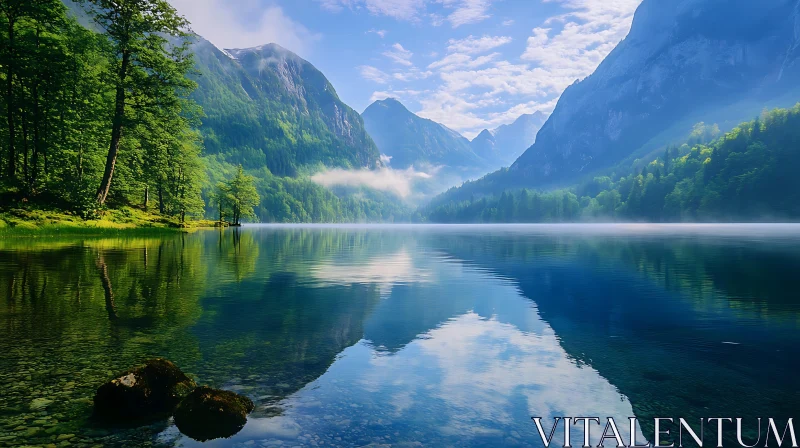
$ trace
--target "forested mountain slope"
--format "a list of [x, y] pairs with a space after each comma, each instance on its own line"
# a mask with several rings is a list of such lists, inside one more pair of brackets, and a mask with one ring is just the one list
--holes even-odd
[[[630, 33], [588, 78], [569, 87], [562, 96], [554, 112], [537, 136], [537, 141], [511, 168], [509, 175], [526, 185], [535, 186], [574, 181], [583, 174], [616, 163], [678, 124], [681, 134], [697, 121], [716, 122], [734, 117], [740, 121], [758, 114], [765, 104], [797, 89], [800, 78], [800, 0], [688, 0], [678, 1], [644, 0], [636, 12]], [[798, 98], [793, 96], [788, 103], [778, 105], [791, 106]]]
[[492, 173], [438, 199], [438, 203], [526, 188], [544, 189], [566, 187], [591, 178], [609, 167], [644, 157], [684, 138], [697, 122], [718, 123], [724, 131], [758, 115], [764, 108], [791, 107], [800, 97], [800, 0], [684, 0], [678, 1], [644, 0], [636, 12], [629, 35], [612, 51], [591, 76], [576, 82], [564, 91], [554, 111], [537, 135], [535, 143], [508, 169]]
[[205, 115], [201, 127], [207, 154], [220, 154], [228, 162], [241, 164], [248, 168], [268, 167], [272, 174], [294, 176], [302, 166], [317, 164], [333, 167], [373, 167], [380, 162], [377, 148], [368, 134], [358, 113], [342, 102], [325, 76], [312, 65], [295, 54], [275, 44], [269, 44], [253, 48], [222, 51], [199, 36], [192, 47], [198, 72], [195, 78], [199, 86], [192, 97], [204, 109]]
[[613, 220], [660, 222], [705, 221], [723, 222], [794, 221], [800, 218], [800, 182], [796, 179], [800, 166], [800, 104], [791, 109], [778, 109], [764, 114], [756, 120], [744, 123], [715, 140], [715, 127], [698, 125], [689, 140], [679, 147], [671, 146], [656, 158], [599, 176], [572, 189], [543, 192], [524, 189], [462, 200], [439, 201], [423, 212], [431, 222], [545, 222]]

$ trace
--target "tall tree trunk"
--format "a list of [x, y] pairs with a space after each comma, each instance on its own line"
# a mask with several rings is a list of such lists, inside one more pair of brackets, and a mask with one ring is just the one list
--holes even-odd
[[14, 114], [14, 94], [13, 87], [14, 65], [14, 34], [15, 18], [8, 14], [8, 32], [9, 38], [7, 74], [7, 118], [9, 133], [9, 144], [8, 148], [9, 156], [7, 168], [7, 175], [9, 179], [13, 181], [16, 173], [15, 131]]
[[149, 210], [148, 209], [149, 197], [149, 185], [145, 185], [144, 194], [144, 202], [143, 206], [145, 211]]
[[163, 190], [162, 181], [160, 180], [159, 179], [158, 190], [159, 211], [162, 215], [164, 213], [164, 209]]
[[23, 157], [23, 178], [27, 186], [29, 183], [29, 154], [28, 137], [28, 133], [27, 122], [25, 114], [23, 113], [21, 125], [22, 129]]
[[[41, 147], [40, 142], [40, 132], [39, 128], [40, 124], [39, 87], [39, 76], [35, 76], [33, 82], [32, 90], [33, 108], [33, 153], [32, 157], [30, 178], [28, 180], [28, 189], [29, 193], [34, 191], [37, 179], [38, 167], [38, 159]], [[37, 54], [39, 49], [40, 30], [37, 25], [36, 38], [36, 48]]]
[[112, 132], [110, 145], [103, 177], [97, 193], [97, 203], [104, 204], [108, 195], [115, 166], [122, 134], [125, 110], [125, 101], [126, 97], [125, 86], [125, 81], [127, 77], [127, 72], [130, 61], [130, 54], [128, 50], [124, 50], [123, 53], [117, 88], [116, 87], [115, 109], [112, 127]]
[[186, 209], [185, 200], [185, 180], [183, 177], [182, 169], [181, 172], [179, 182], [180, 187], [179, 188], [179, 193], [180, 215], [180, 222], [183, 223], [185, 222], [185, 213]]
[[[40, 149], [43, 159], [43, 171], [46, 178], [49, 174], [48, 149], [48, 137], [51, 131], [51, 122], [48, 118], [46, 107], [40, 117], [38, 122], [43, 123], [42, 137], [38, 137], [39, 141]], [[42, 102], [45, 104], [51, 104], [51, 97], [50, 92], [46, 92]]]

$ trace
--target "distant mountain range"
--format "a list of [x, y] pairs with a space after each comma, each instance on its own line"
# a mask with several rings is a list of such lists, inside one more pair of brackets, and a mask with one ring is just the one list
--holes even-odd
[[454, 169], [472, 172], [486, 168], [486, 162], [474, 153], [468, 140], [456, 132], [439, 123], [415, 115], [396, 99], [391, 98], [374, 102], [362, 114], [367, 131], [376, 143], [381, 153], [391, 158], [390, 167], [403, 169], [413, 166], [420, 167], [428, 165], [433, 166], [444, 166]]
[[493, 130], [484, 130], [470, 143], [474, 152], [488, 162], [491, 168], [495, 169], [505, 166], [509, 166], [528, 148], [535, 142], [537, 134], [546, 121], [548, 116], [542, 112], [537, 111], [533, 114], [525, 114], [521, 116], [511, 124], [501, 126]]
[[382, 154], [391, 157], [390, 165], [395, 168], [419, 167], [428, 165], [439, 166], [466, 174], [466, 177], [480, 175], [503, 166], [509, 166], [535, 141], [537, 133], [548, 117], [542, 112], [523, 115], [511, 124], [501, 126], [493, 130], [484, 130], [471, 142], [455, 131], [439, 123], [415, 115], [396, 99], [391, 98], [374, 102], [362, 113], [367, 131], [373, 138]]

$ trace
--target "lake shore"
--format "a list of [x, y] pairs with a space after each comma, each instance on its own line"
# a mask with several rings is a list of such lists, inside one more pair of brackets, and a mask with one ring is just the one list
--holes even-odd
[[0, 236], [6, 237], [25, 236], [88, 235], [101, 235], [125, 232], [191, 232], [199, 229], [220, 227], [220, 223], [212, 220], [188, 220], [182, 223], [173, 218], [135, 208], [125, 207], [124, 208], [107, 210], [97, 219], [84, 219], [77, 215], [65, 211], [15, 208], [0, 211]]

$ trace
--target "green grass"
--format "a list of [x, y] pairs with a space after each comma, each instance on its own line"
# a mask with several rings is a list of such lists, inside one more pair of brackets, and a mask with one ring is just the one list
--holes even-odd
[[104, 211], [99, 219], [85, 220], [78, 216], [67, 212], [56, 210], [26, 209], [18, 208], [0, 211], [0, 237], [25, 236], [95, 235], [109, 235], [132, 232], [141, 233], [161, 233], [190, 232], [199, 228], [214, 227], [217, 223], [213, 221], [189, 221], [181, 223], [174, 219], [139, 209], [127, 207]]

